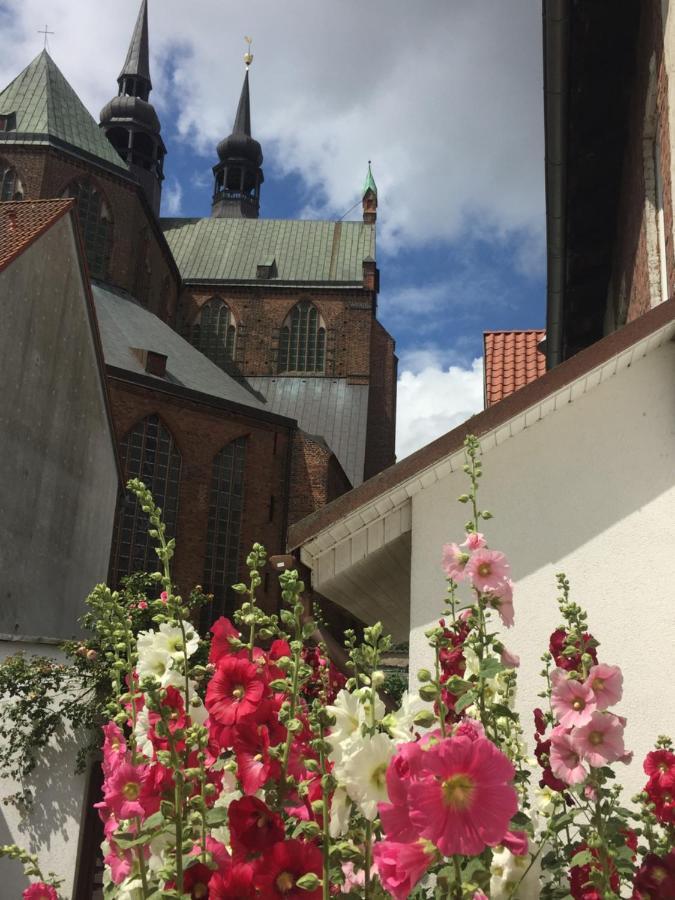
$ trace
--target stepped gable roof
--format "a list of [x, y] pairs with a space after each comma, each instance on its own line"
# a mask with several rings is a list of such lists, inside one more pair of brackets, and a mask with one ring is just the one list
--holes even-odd
[[[94, 282], [92, 288], [106, 364], [109, 368], [147, 383], [146, 379], [160, 387], [186, 391], [237, 406], [242, 414], [248, 413], [280, 421], [287, 426], [294, 424], [291, 419], [278, 416], [252, 391], [217, 366], [164, 322], [125, 292], [106, 284]], [[166, 357], [166, 374], [161, 376], [148, 373], [141, 355], [143, 351], [151, 351]]]
[[249, 384], [266, 398], [269, 407], [279, 414], [296, 419], [300, 428], [310, 435], [320, 435], [339, 461], [352, 486], [358, 486], [363, 480], [365, 456], [369, 389], [368, 385], [349, 385], [346, 378], [282, 376], [284, 375], [247, 377]]
[[[363, 260], [375, 256], [375, 226], [358, 222], [338, 222], [314, 220], [293, 220], [206, 218], [182, 219], [161, 219], [161, 225], [184, 280], [188, 282], [225, 283], [263, 282], [276, 285], [285, 284], [363, 286]], [[270, 259], [276, 260], [277, 277], [264, 279], [258, 278], [258, 266]]]
[[484, 394], [486, 407], [493, 405], [527, 384], [546, 373], [546, 355], [538, 350], [538, 346], [545, 336], [545, 330], [528, 330], [526, 331], [484, 331]]
[[0, 272], [25, 250], [56, 221], [73, 207], [74, 199], [69, 198], [32, 201], [12, 201], [0, 203]]
[[128, 173], [128, 167], [117, 153], [46, 50], [43, 50], [0, 94], [0, 115], [16, 115], [15, 127], [10, 130], [0, 132], [0, 152], [3, 144], [30, 144], [55, 146], [116, 171], [120, 174]]

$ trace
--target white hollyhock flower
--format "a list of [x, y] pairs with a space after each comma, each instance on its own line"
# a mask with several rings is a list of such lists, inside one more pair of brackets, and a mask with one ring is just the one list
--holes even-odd
[[182, 628], [185, 633], [185, 643], [183, 639], [183, 634], [180, 626], [167, 623], [160, 624], [159, 629], [159, 633], [165, 644], [164, 648], [169, 653], [177, 660], [182, 660], [184, 655], [184, 646], [187, 653], [187, 658], [191, 657], [198, 648], [199, 644], [199, 637], [192, 625], [186, 621], [182, 621]]
[[478, 656], [474, 650], [469, 646], [465, 645], [462, 649], [465, 662], [465, 675], [469, 676], [470, 675], [478, 676], [480, 669], [480, 661]]
[[150, 725], [148, 708], [145, 706], [137, 712], [136, 721], [134, 728], [134, 735], [138, 751], [148, 758], [152, 759], [154, 755], [154, 748], [148, 734]]
[[377, 802], [387, 802], [386, 773], [389, 762], [395, 751], [396, 745], [390, 737], [382, 732], [370, 737], [362, 737], [359, 742], [360, 746], [346, 759], [342, 768], [344, 787], [351, 798], [359, 807], [366, 818], [372, 821], [377, 816]]
[[[506, 847], [494, 848], [491, 866], [490, 894], [491, 900], [538, 900], [540, 893], [539, 879], [541, 872], [539, 856], [530, 868], [532, 857], [531, 852], [521, 856], [513, 855]], [[517, 884], [519, 889], [513, 893]]]
[[337, 787], [334, 792], [331, 802], [329, 829], [330, 836], [335, 839], [343, 835], [348, 830], [351, 807], [351, 803], [348, 795], [343, 788]]
[[137, 667], [137, 674], [141, 682], [147, 678], [151, 678], [162, 687], [166, 687], [171, 684], [178, 687], [182, 680], [181, 674], [173, 667], [174, 659], [164, 650], [154, 648], [139, 652]]
[[[329, 755], [331, 762], [339, 764], [352, 750], [350, 742], [353, 737], [360, 736], [360, 726], [364, 723], [370, 724], [371, 718], [371, 691], [367, 689], [351, 693], [343, 689], [338, 694], [334, 704], [326, 707], [327, 711], [336, 718], [336, 722], [327, 738], [333, 749]], [[383, 702], [377, 696], [375, 707], [375, 716], [378, 720], [384, 715], [385, 709]]]
[[406, 691], [402, 696], [399, 709], [387, 715], [385, 719], [385, 723], [392, 738], [397, 742], [406, 742], [411, 740], [415, 717], [420, 711], [433, 709], [431, 704], [427, 703], [417, 694], [411, 695]]
[[[223, 772], [221, 793], [213, 804], [213, 808], [221, 808], [228, 809], [230, 804], [234, 800], [241, 799], [242, 794], [237, 787], [237, 780], [235, 774], [229, 769], [224, 769]], [[230, 847], [230, 834], [227, 821], [221, 825], [211, 828], [211, 836], [226, 847]]]
[[550, 817], [553, 813], [559, 796], [558, 792], [554, 792], [551, 788], [545, 786], [542, 788], [535, 789], [535, 800], [536, 806], [540, 814], [545, 817]]

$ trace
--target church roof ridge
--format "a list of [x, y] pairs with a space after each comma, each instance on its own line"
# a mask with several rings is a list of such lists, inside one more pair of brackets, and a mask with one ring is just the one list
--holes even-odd
[[102, 164], [107, 168], [114, 167], [119, 173], [128, 172], [127, 167], [112, 146], [46, 49], [43, 49], [0, 93], [0, 114], [16, 114], [15, 129], [0, 132], [0, 147], [4, 144], [48, 144], [71, 151]]

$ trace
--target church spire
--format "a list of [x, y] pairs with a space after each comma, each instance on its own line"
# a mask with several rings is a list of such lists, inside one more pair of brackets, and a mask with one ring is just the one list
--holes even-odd
[[153, 210], [158, 216], [160, 207], [163, 166], [166, 149], [160, 134], [161, 126], [154, 108], [148, 99], [152, 86], [150, 77], [149, 60], [148, 7], [147, 0], [142, 0], [138, 16], [123, 68], [118, 78], [119, 93], [102, 110], [100, 116], [100, 126], [121, 157], [125, 160], [140, 183]]
[[[134, 96], [138, 96], [147, 101], [152, 86], [150, 77], [149, 60], [148, 11], [147, 0], [142, 0], [138, 16], [123, 68], [118, 79], [121, 93], [130, 94]], [[127, 80], [136, 80], [135, 90], [131, 91], [125, 90], [125, 84]]]
[[218, 144], [217, 151], [220, 160], [214, 167], [215, 184], [211, 217], [258, 218], [260, 187], [264, 180], [262, 168], [263, 156], [260, 144], [251, 135], [249, 68], [253, 58], [250, 52], [250, 39], [246, 38], [249, 48], [245, 56], [246, 70], [236, 114], [232, 133]]
[[372, 173], [371, 162], [369, 159], [367, 172], [362, 191], [362, 198], [363, 220], [365, 224], [375, 224], [377, 217], [377, 212], [378, 200], [377, 187]]

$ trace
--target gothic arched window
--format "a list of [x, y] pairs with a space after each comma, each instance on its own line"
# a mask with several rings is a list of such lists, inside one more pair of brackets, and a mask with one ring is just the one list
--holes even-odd
[[[175, 536], [181, 466], [181, 456], [171, 434], [155, 414], [144, 419], [131, 429], [120, 443], [120, 456], [125, 479], [138, 478], [149, 488], [157, 505], [161, 507], [168, 538]], [[154, 571], [157, 567], [156, 542], [148, 536], [149, 525], [147, 515], [143, 512], [134, 495], [128, 493], [118, 505], [113, 537], [112, 575], [116, 585], [122, 576], [138, 571]]]
[[74, 197], [77, 201], [78, 216], [87, 259], [91, 275], [97, 278], [106, 278], [112, 243], [112, 217], [110, 209], [104, 197], [91, 181], [76, 181], [69, 186], [64, 193], [63, 197]]
[[278, 372], [323, 372], [325, 368], [325, 343], [326, 331], [317, 308], [310, 301], [301, 301], [292, 309], [280, 331], [279, 339]]
[[246, 439], [241, 437], [226, 445], [215, 457], [212, 471], [204, 578], [204, 588], [214, 595], [214, 601], [207, 611], [211, 623], [222, 614], [231, 610], [234, 595], [230, 587], [239, 580], [240, 539], [243, 504], [244, 472]]
[[224, 367], [226, 362], [234, 360], [236, 337], [236, 324], [229, 308], [221, 298], [214, 297], [203, 305], [191, 326], [188, 326], [188, 338], [191, 344], [201, 351], [208, 358], [217, 365]]
[[0, 201], [22, 200], [24, 195], [23, 187], [15, 169], [14, 169], [7, 163], [0, 159]]

